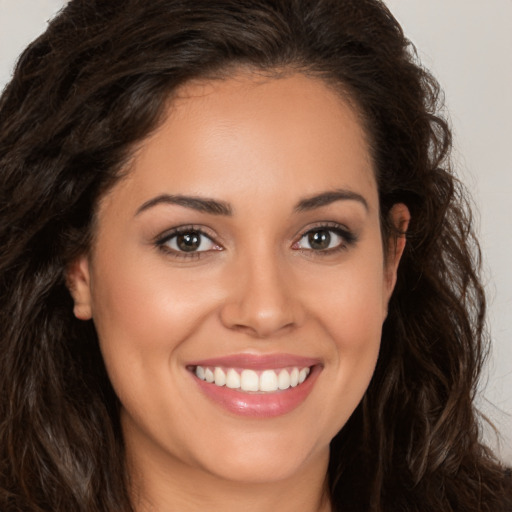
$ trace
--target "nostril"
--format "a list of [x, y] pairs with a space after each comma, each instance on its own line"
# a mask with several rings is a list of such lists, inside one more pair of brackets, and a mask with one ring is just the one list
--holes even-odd
[[235, 302], [224, 304], [221, 309], [220, 314], [221, 321], [225, 327], [257, 337], [267, 337], [279, 331], [288, 330], [292, 328], [297, 323], [293, 312], [289, 306], [265, 305], [263, 306], [257, 305], [250, 299], [243, 302]]
[[225, 327], [259, 338], [265, 338], [281, 332], [288, 331], [301, 323], [302, 313], [301, 303], [290, 287], [291, 280], [286, 278], [286, 273], [277, 268], [275, 255], [271, 254], [272, 261], [264, 264], [260, 261], [246, 261], [243, 267], [235, 275], [240, 277], [231, 281], [229, 290], [220, 308], [220, 319]]

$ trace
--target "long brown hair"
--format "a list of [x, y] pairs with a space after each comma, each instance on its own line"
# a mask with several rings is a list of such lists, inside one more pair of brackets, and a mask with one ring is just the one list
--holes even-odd
[[395, 236], [387, 222], [388, 209], [397, 201], [407, 203], [412, 215], [407, 244], [383, 332], [381, 354], [366, 396], [333, 442], [328, 476], [333, 507], [341, 511], [462, 511], [497, 512], [512, 509], [511, 490], [507, 489], [502, 467], [479, 442], [478, 419], [472, 403], [486, 348], [483, 329], [485, 301], [478, 275], [479, 254], [464, 190], [449, 168], [450, 130], [439, 113], [442, 106], [438, 83], [418, 64], [413, 48], [386, 7], [378, 0], [72, 0], [24, 53], [0, 101], [0, 505], [1, 511], [103, 512], [130, 511], [117, 400], [104, 369], [93, 324], [76, 321], [65, 281], [66, 265], [90, 247], [95, 209], [102, 194], [118, 180], [136, 145], [158, 126], [167, 103], [178, 86], [193, 78], [224, 76], [243, 65], [270, 74], [290, 70], [320, 77], [353, 101], [367, 130], [376, 169], [384, 237]]

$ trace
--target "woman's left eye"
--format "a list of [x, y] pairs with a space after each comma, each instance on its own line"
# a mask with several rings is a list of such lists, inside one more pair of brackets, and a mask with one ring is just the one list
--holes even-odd
[[158, 242], [158, 245], [166, 250], [177, 253], [187, 254], [211, 251], [221, 249], [210, 237], [198, 230], [191, 229], [174, 233], [167, 236]]
[[342, 230], [328, 227], [321, 227], [319, 228], [311, 229], [301, 236], [301, 238], [294, 245], [293, 249], [299, 249], [317, 251], [327, 251], [345, 247], [353, 241], [353, 237], [348, 233], [344, 233]]

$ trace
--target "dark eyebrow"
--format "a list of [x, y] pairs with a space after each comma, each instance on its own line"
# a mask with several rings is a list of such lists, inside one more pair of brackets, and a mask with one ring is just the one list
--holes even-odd
[[338, 189], [339, 190], [330, 191], [322, 193], [300, 200], [295, 209], [295, 211], [300, 212], [310, 210], [331, 204], [331, 203], [342, 200], [352, 200], [361, 203], [368, 212], [369, 208], [366, 198], [359, 194], [348, 190]]
[[231, 206], [227, 203], [208, 198], [192, 196], [163, 194], [147, 201], [138, 208], [136, 214], [137, 215], [148, 209], [160, 204], [170, 204], [177, 205], [203, 212], [215, 215], [219, 215], [232, 216], [232, 211]]

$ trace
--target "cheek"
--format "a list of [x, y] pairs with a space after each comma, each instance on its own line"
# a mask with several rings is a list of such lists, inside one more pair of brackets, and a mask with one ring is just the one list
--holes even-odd
[[175, 396], [161, 390], [180, 390], [183, 382], [185, 369], [181, 364], [182, 348], [202, 323], [211, 302], [211, 297], [200, 293], [205, 284], [196, 279], [179, 279], [180, 273], [172, 273], [163, 265], [156, 266], [139, 255], [136, 261], [117, 261], [115, 265], [105, 264], [97, 266], [102, 272], [94, 276], [96, 285], [93, 292], [93, 318], [98, 333], [102, 354], [111, 383], [123, 407], [124, 415], [131, 418], [128, 423], [156, 438], [165, 434], [165, 439], [183, 436], [188, 432], [179, 433], [180, 423], [175, 420], [183, 415], [183, 403]]
[[366, 387], [373, 373], [380, 347], [383, 318], [384, 314], [380, 294], [381, 289], [373, 283], [366, 288], [362, 287], [357, 289], [345, 289], [332, 301], [325, 324], [334, 345], [336, 364], [339, 370], [336, 380], [346, 386], [359, 390]]
[[359, 281], [354, 288], [346, 288], [341, 291], [336, 299], [332, 300], [329, 316], [331, 320], [329, 326], [340, 354], [357, 357], [359, 353], [363, 356], [367, 350], [374, 352], [380, 344], [381, 332], [385, 312], [383, 308], [382, 289], [377, 283], [367, 283], [366, 287]]
[[342, 428], [361, 400], [373, 375], [380, 348], [382, 326], [385, 316], [385, 291], [382, 259], [361, 257], [353, 264], [346, 266], [346, 272], [340, 267], [325, 283], [326, 292], [311, 297], [311, 302], [314, 306], [315, 315], [327, 336], [318, 338], [327, 340], [330, 345], [326, 351], [330, 356], [326, 362], [325, 370], [326, 386], [330, 391], [323, 394], [321, 398], [321, 413], [329, 435], [333, 436]]
[[[119, 260], [114, 263], [98, 262], [98, 273], [93, 276], [93, 318], [100, 341], [100, 345], [110, 379], [122, 403], [127, 394], [152, 394], [151, 382], [166, 382], [172, 373], [168, 370], [178, 364], [179, 358], [173, 356], [179, 353], [182, 343], [192, 335], [207, 313], [211, 299], [207, 293], [200, 293], [204, 285], [197, 278], [178, 280], [179, 274], [170, 272], [166, 266], [148, 261], [139, 253], [139, 258]], [[148, 374], [154, 376], [154, 380], [148, 379]]]
[[386, 293], [384, 271], [380, 249], [376, 247], [374, 250], [362, 251], [352, 258], [346, 265], [342, 265], [323, 276], [322, 282], [311, 280], [308, 287], [316, 292], [311, 293], [311, 305], [315, 308], [316, 314], [322, 321], [340, 351], [357, 353], [369, 345], [379, 345], [382, 325], [386, 315]]
[[110, 264], [97, 264], [101, 272], [94, 276], [93, 299], [93, 318], [101, 339], [118, 343], [140, 345], [140, 349], [157, 348], [160, 342], [164, 341], [167, 348], [174, 343], [178, 344], [181, 336], [194, 329], [211, 299], [200, 275], [196, 275], [192, 272], [176, 272], [160, 262], [154, 263], [154, 258], [144, 258], [139, 252], [139, 257]]

